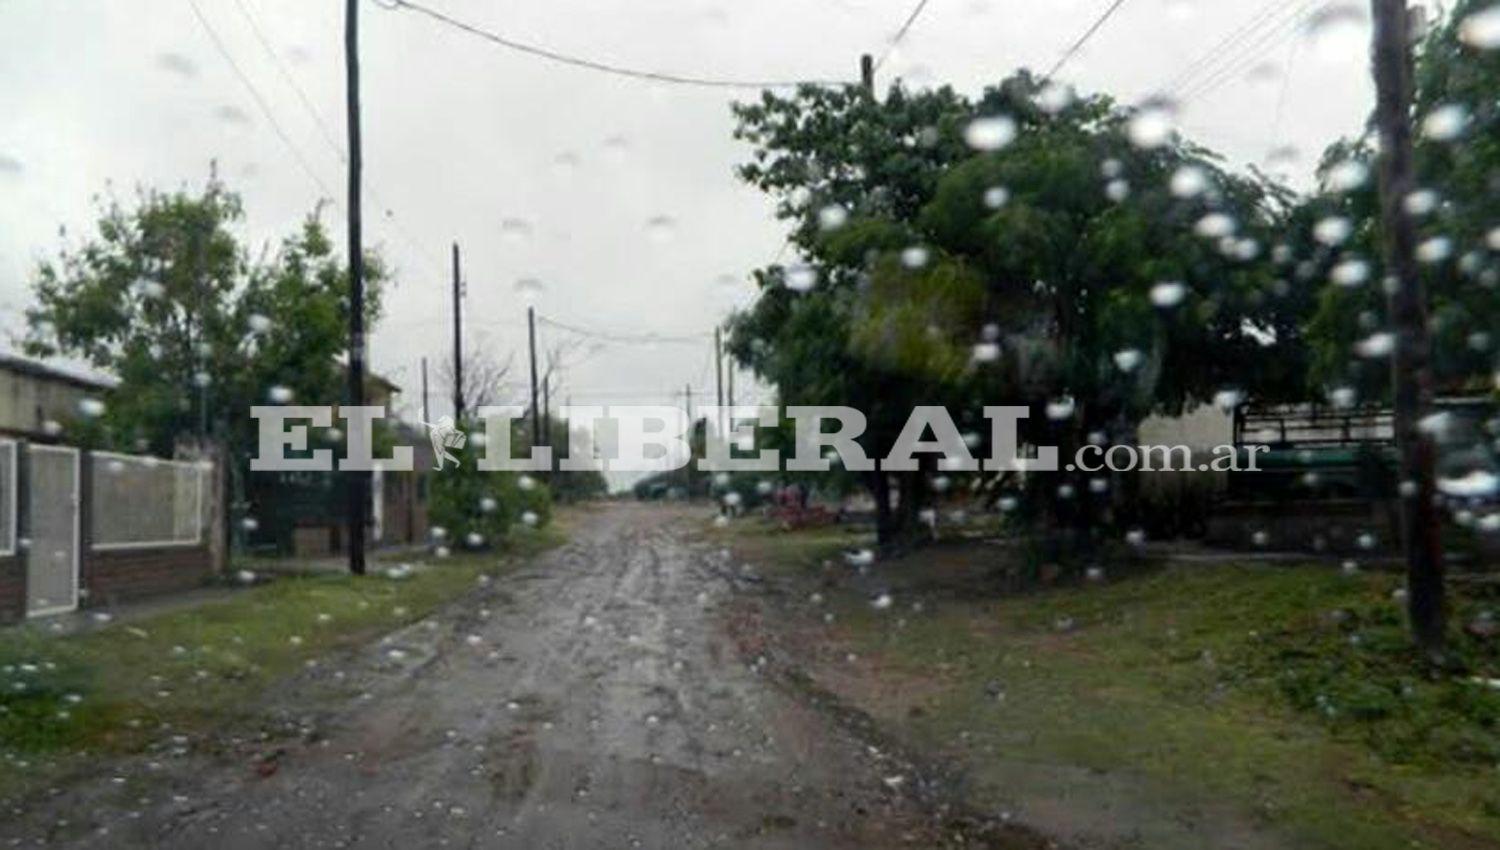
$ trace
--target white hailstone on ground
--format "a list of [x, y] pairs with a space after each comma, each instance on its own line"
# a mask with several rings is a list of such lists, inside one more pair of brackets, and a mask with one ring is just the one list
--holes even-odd
[[812, 267], [804, 264], [797, 264], [786, 268], [784, 275], [785, 284], [788, 289], [799, 292], [806, 292], [813, 288], [818, 280], [818, 271]]
[[1165, 309], [1179, 306], [1186, 297], [1188, 290], [1187, 286], [1180, 282], [1169, 282], [1156, 283], [1151, 289], [1149, 295], [1151, 301], [1154, 306]]
[[829, 204], [822, 207], [818, 213], [818, 223], [821, 230], [826, 231], [833, 231], [841, 228], [847, 223], [849, 216], [847, 209], [839, 204]]
[[267, 396], [270, 401], [275, 404], [289, 404], [294, 398], [295, 394], [290, 388], [280, 385], [274, 385], [268, 391]]
[[236, 581], [243, 585], [249, 585], [255, 583], [257, 579], [257, 575], [252, 571], [243, 569], [236, 572]]
[[1201, 167], [1194, 165], [1185, 165], [1178, 168], [1171, 177], [1169, 186], [1172, 194], [1179, 198], [1190, 198], [1198, 196], [1208, 189], [1210, 182], [1209, 174]]
[[1396, 339], [1394, 334], [1387, 332], [1377, 332], [1355, 343], [1355, 353], [1362, 358], [1375, 359], [1389, 357], [1395, 349]]
[[1142, 363], [1144, 359], [1144, 355], [1136, 348], [1120, 350], [1113, 355], [1113, 360], [1116, 366], [1122, 371], [1131, 372], [1138, 368]]
[[1347, 576], [1352, 576], [1359, 573], [1359, 567], [1356, 561], [1350, 559], [1342, 562], [1341, 567], [1341, 573]]
[[997, 210], [1003, 207], [1008, 203], [1010, 196], [1009, 190], [1002, 186], [994, 186], [989, 188], [984, 192], [983, 199], [983, 203], [986, 208], [992, 210]]
[[539, 521], [539, 517], [537, 513], [528, 510], [522, 513], [521, 518], [522, 523], [529, 527], [535, 527]]
[[972, 148], [982, 151], [996, 151], [1008, 145], [1016, 138], [1017, 126], [1014, 120], [1007, 116], [998, 115], [978, 118], [970, 122], [965, 129], [964, 136], [966, 143]]
[[1349, 218], [1341, 216], [1329, 216], [1320, 220], [1315, 224], [1313, 234], [1315, 239], [1322, 244], [1335, 247], [1344, 243], [1352, 235], [1353, 225]]
[[725, 515], [721, 514], [714, 517], [713, 524], [715, 528], [723, 528], [728, 526], [729, 522], [728, 518]]
[[1454, 141], [1463, 135], [1469, 124], [1469, 113], [1466, 107], [1459, 104], [1444, 104], [1431, 111], [1422, 121], [1422, 134], [1430, 140], [1442, 142]]
[[1155, 98], [1145, 102], [1136, 110], [1129, 123], [1128, 132], [1132, 143], [1139, 147], [1149, 149], [1160, 147], [1166, 143], [1172, 135], [1177, 111], [1176, 105], [1173, 101], [1163, 98]]

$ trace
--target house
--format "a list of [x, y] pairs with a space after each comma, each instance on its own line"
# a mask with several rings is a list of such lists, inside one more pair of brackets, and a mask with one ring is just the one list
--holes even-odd
[[64, 444], [62, 423], [84, 415], [112, 389], [112, 383], [11, 354], [0, 354], [0, 621], [11, 621], [201, 585], [218, 567], [210, 543], [216, 509], [213, 464], [96, 451]]

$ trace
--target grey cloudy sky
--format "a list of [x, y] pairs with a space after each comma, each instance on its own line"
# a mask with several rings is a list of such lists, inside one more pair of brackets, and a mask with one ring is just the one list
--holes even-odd
[[[561, 66], [499, 48], [406, 11], [388, 11], [371, 0], [362, 6], [368, 238], [395, 263], [400, 278], [372, 344], [372, 364], [416, 396], [418, 359], [444, 356], [448, 338], [448, 249], [462, 242], [469, 285], [467, 333], [502, 356], [524, 347], [523, 306], [513, 287], [518, 277], [542, 280], [538, 311], [563, 322], [630, 333], [699, 334], [753, 295], [745, 273], [775, 257], [783, 239], [766, 200], [732, 178], [747, 150], [731, 139], [730, 92], [667, 86]], [[248, 203], [247, 235], [257, 244], [287, 231], [324, 196], [343, 202], [343, 164], [255, 34], [252, 18], [342, 145], [342, 6], [340, 0], [196, 0], [204, 16], [261, 94], [317, 179], [300, 166], [184, 0], [3, 0], [0, 17], [0, 323], [16, 332], [35, 262], [59, 246], [59, 223], [76, 239], [92, 221], [91, 197], [100, 191], [202, 184], [211, 158]], [[1372, 102], [1359, 25], [1327, 28], [1314, 38], [1296, 16], [1329, 6], [1363, 13], [1368, 4], [1318, 0], [1129, 0], [1061, 76], [1084, 90], [1106, 90], [1129, 102], [1170, 83], [1227, 35], [1269, 13], [1240, 55], [1218, 50], [1187, 92], [1223, 81], [1184, 103], [1181, 128], [1239, 163], [1263, 161], [1273, 147], [1292, 146], [1301, 156], [1282, 163], [1293, 183], [1304, 186], [1324, 144], [1360, 128]], [[851, 78], [862, 52], [880, 53], [912, 8], [913, 0], [613, 0], [427, 0], [455, 17], [555, 49], [633, 67], [729, 78]], [[894, 75], [974, 92], [1023, 65], [1044, 70], [1110, 4], [1110, 0], [933, 0], [882, 70], [882, 86]], [[663, 403], [686, 383], [711, 388], [711, 347], [703, 344], [614, 345], [573, 349], [558, 401]], [[532, 222], [530, 241], [503, 241], [504, 220]], [[544, 346], [568, 337], [544, 326]], [[735, 288], [714, 283], [726, 274], [741, 281]], [[663, 216], [675, 226], [651, 228]]]

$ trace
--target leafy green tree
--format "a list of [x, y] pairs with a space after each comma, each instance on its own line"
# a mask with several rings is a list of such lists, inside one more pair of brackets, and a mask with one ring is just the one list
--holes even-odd
[[[253, 259], [233, 230], [243, 217], [242, 201], [215, 178], [200, 193], [142, 191], [132, 208], [111, 200], [103, 210], [94, 235], [80, 246], [67, 248], [39, 266], [34, 283], [36, 305], [28, 311], [28, 353], [78, 357], [116, 376], [120, 382], [99, 418], [102, 439], [116, 446], [170, 453], [183, 436], [199, 434], [226, 441], [236, 457], [252, 455], [254, 428], [249, 406], [271, 402], [331, 403], [343, 398], [344, 380], [340, 362], [347, 350], [348, 278], [316, 211], [268, 257]], [[385, 270], [379, 256], [367, 257], [367, 323], [378, 317]]]
[[[1433, 367], [1440, 392], [1451, 393], [1489, 387], [1498, 362], [1496, 328], [1500, 326], [1500, 148], [1500, 110], [1494, 95], [1500, 88], [1500, 54], [1463, 43], [1464, 19], [1489, 5], [1481, 0], [1462, 0], [1428, 34], [1417, 53], [1415, 119], [1418, 126], [1415, 161], [1420, 191], [1406, 202], [1419, 227], [1419, 252], [1428, 299], [1433, 343]], [[1308, 330], [1315, 351], [1310, 390], [1377, 403], [1388, 400], [1391, 387], [1387, 340], [1389, 329], [1380, 238], [1376, 156], [1372, 128], [1359, 138], [1342, 140], [1326, 150], [1320, 169], [1320, 191], [1300, 204], [1286, 222], [1287, 270], [1297, 285], [1318, 293]]]
[[[1152, 411], [1173, 411], [1233, 391], [1280, 397], [1290, 392], [1301, 355], [1300, 318], [1293, 304], [1278, 297], [1267, 254], [1269, 234], [1288, 196], [1260, 178], [1229, 175], [1208, 152], [1175, 137], [1146, 147], [1131, 141], [1133, 115], [1105, 98], [1060, 98], [1023, 72], [970, 103], [948, 89], [913, 94], [895, 87], [883, 104], [855, 91], [808, 90], [739, 108], [741, 136], [759, 147], [741, 176], [776, 196], [803, 264], [759, 271], [762, 298], [733, 324], [732, 351], [778, 388], [785, 404], [846, 404], [865, 410], [870, 421], [865, 449], [883, 457], [915, 404], [940, 404], [957, 413], [984, 451], [984, 404], [1026, 405], [1034, 410], [1024, 437], [1071, 451], [1096, 434], [1127, 439], [1140, 419]], [[911, 535], [935, 470], [930, 462], [921, 473], [896, 476], [902, 509], [880, 515], [881, 542], [891, 545]], [[1083, 498], [1053, 497], [1086, 488], [1033, 475], [1067, 523], [1089, 515]], [[885, 506], [884, 473], [867, 477], [878, 508]]]

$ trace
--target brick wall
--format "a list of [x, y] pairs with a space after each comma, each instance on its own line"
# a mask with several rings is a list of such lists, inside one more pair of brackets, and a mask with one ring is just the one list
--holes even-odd
[[211, 556], [207, 546], [102, 550], [85, 551], [81, 566], [81, 587], [87, 594], [80, 602], [83, 607], [105, 606], [118, 602], [193, 588], [202, 585], [213, 573]]
[[18, 621], [24, 617], [26, 604], [25, 579], [25, 570], [24, 561], [18, 556], [0, 556], [0, 623], [8, 623]]

